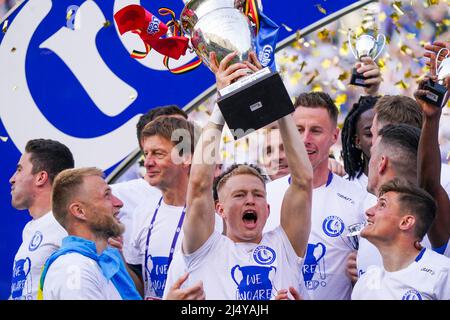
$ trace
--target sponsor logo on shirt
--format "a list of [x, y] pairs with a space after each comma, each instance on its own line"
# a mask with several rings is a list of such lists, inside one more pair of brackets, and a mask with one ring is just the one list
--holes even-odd
[[43, 237], [42, 233], [38, 231], [36, 231], [36, 232], [33, 236], [29, 244], [29, 248], [28, 246], [29, 251], [35, 251], [40, 245], [42, 243]]
[[343, 232], [345, 227], [345, 225], [342, 219], [336, 216], [330, 216], [324, 219], [322, 226], [324, 233], [330, 237], [336, 237], [340, 236]]
[[436, 274], [435, 273], [433, 270], [425, 267], [423, 268], [419, 271], [423, 271], [431, 274], [432, 275]]
[[255, 261], [259, 264], [264, 265], [268, 265], [272, 264], [275, 260], [276, 259], [276, 255], [275, 251], [271, 248], [266, 246], [259, 246], [257, 247], [256, 247], [253, 253], [253, 257]]
[[423, 299], [419, 291], [415, 290], [416, 289], [412, 289], [408, 291], [403, 295], [402, 300], [423, 300]]
[[337, 193], [337, 196], [345, 200], [350, 202], [351, 204], [355, 204], [355, 201], [349, 197], [344, 195], [340, 193]]

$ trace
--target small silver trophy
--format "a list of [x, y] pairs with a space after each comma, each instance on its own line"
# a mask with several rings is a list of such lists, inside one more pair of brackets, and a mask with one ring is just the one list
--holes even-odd
[[366, 223], [362, 222], [363, 223], [356, 223], [351, 225], [347, 228], [348, 232], [346, 236], [348, 241], [346, 242], [350, 243], [350, 247], [354, 250], [358, 250], [359, 246], [359, 237], [361, 230], [365, 227]]
[[[370, 34], [363, 34], [356, 38], [355, 43], [355, 47], [354, 49], [351, 41], [353, 32], [349, 30], [348, 37], [348, 44], [352, 53], [357, 60], [361, 61], [361, 58], [366, 57], [370, 57], [374, 60], [379, 56], [382, 51], [384, 47], [386, 42], [386, 38], [384, 34], [379, 33], [376, 39]], [[353, 68], [351, 77], [350, 84], [366, 87], [369, 86], [364, 83], [365, 77], [357, 72], [355, 67]]]
[[[444, 83], [445, 78], [450, 75], [450, 50], [446, 48], [442, 48], [437, 54], [435, 63], [436, 67], [435, 73], [437, 76], [437, 83], [430, 79], [423, 85], [423, 89], [429, 91], [423, 98], [425, 101], [438, 107], [443, 107], [443, 101], [445, 101], [446, 95], [449, 93]], [[442, 60], [439, 64], [439, 58], [442, 51], [447, 51], [447, 53]]]
[[[246, 0], [191, 0], [186, 2], [181, 14], [181, 22], [183, 33], [190, 38], [192, 47], [204, 64], [210, 68], [209, 53], [215, 52], [219, 64], [228, 53], [237, 52], [236, 56], [231, 63], [243, 62], [249, 60], [249, 53], [255, 51], [255, 34], [254, 29], [249, 19], [244, 13]], [[278, 72], [273, 72], [267, 67], [257, 72], [251, 74], [220, 90], [220, 97], [217, 102], [227, 124], [232, 131], [234, 138], [237, 139], [278, 119], [294, 111], [292, 102]]]

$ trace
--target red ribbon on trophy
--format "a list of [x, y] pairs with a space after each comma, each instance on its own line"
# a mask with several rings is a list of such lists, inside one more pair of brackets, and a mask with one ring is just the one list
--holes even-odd
[[[152, 49], [165, 56], [163, 63], [172, 73], [179, 74], [192, 70], [196, 67], [201, 64], [201, 61], [195, 61], [184, 66], [171, 70], [168, 64], [170, 58], [174, 59], [178, 59], [185, 54], [188, 47], [189, 39], [181, 35], [181, 31], [178, 22], [175, 18], [175, 14], [170, 9], [162, 8], [158, 11], [163, 15], [172, 14], [172, 19], [167, 25], [162, 22], [155, 16], [140, 5], [128, 5], [117, 12], [114, 16], [119, 31], [121, 35], [127, 32], [137, 33], [144, 43], [146, 48], [145, 52], [136, 50], [131, 53], [131, 57], [138, 59], [144, 59]], [[167, 36], [170, 27], [171, 36]]]

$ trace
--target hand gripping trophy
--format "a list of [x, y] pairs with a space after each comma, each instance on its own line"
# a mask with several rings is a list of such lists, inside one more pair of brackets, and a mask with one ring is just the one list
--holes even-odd
[[[206, 66], [210, 67], [209, 57], [211, 52], [215, 52], [218, 62], [230, 53], [237, 53], [232, 63], [249, 61], [249, 53], [255, 50], [255, 33], [250, 21], [244, 13], [246, 0], [190, 0], [186, 4], [180, 16], [183, 33], [190, 38], [191, 46]], [[266, 67], [233, 83], [219, 92], [220, 96], [217, 102], [227, 124], [234, 132], [234, 138], [237, 139], [278, 119], [294, 111], [292, 102], [279, 74]]]
[[[424, 83], [423, 88], [424, 90], [428, 90], [428, 93], [422, 98], [432, 104], [438, 107], [443, 107], [446, 96], [449, 93], [444, 83], [446, 77], [450, 76], [450, 50], [446, 48], [441, 48], [436, 56], [435, 65], [436, 66], [435, 75], [438, 77], [436, 82], [430, 79]], [[439, 63], [440, 54], [446, 51], [447, 53]]]
[[[355, 43], [355, 48], [353, 48], [352, 41], [352, 36], [353, 32], [349, 31], [348, 36], [348, 44], [350, 48], [352, 53], [357, 60], [361, 61], [361, 58], [366, 57], [370, 57], [374, 60], [379, 56], [382, 51], [384, 47], [386, 42], [386, 38], [383, 34], [379, 34], [376, 38], [370, 34], [363, 34], [356, 38]], [[363, 80], [367, 79], [361, 74], [356, 71], [356, 68], [353, 68], [350, 83], [351, 84], [359, 86], [368, 87]]]

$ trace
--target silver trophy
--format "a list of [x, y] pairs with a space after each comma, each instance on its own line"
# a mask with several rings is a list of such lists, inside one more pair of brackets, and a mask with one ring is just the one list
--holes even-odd
[[[449, 93], [444, 83], [446, 77], [450, 76], [450, 50], [446, 48], [442, 48], [437, 54], [435, 63], [436, 67], [435, 73], [437, 77], [437, 82], [435, 82], [430, 79], [424, 83], [422, 90], [428, 90], [428, 93], [422, 98], [426, 101], [434, 105], [439, 107], [443, 107], [443, 100], [444, 102], [447, 94]], [[448, 51], [441, 62], [438, 61], [442, 51]]]
[[[181, 22], [183, 33], [190, 38], [193, 49], [206, 66], [210, 67], [209, 54], [215, 52], [219, 64], [228, 53], [237, 52], [236, 58], [230, 63], [243, 62], [249, 60], [249, 53], [255, 50], [255, 33], [252, 24], [244, 12], [246, 0], [192, 0], [187, 2], [181, 14]], [[272, 72], [268, 67], [240, 79], [234, 83], [220, 91], [220, 97], [217, 102], [228, 126], [232, 131], [234, 138], [237, 139], [278, 119], [294, 111], [294, 107], [280, 76], [277, 72]]]
[[358, 250], [359, 248], [359, 236], [361, 232], [361, 230], [365, 227], [366, 223], [362, 222], [363, 223], [357, 223], [350, 225], [347, 229], [348, 233], [346, 234], [347, 239], [346, 243], [354, 250]]
[[[386, 37], [382, 34], [378, 34], [377, 38], [375, 38], [369, 34], [363, 34], [356, 38], [355, 43], [355, 47], [354, 49], [351, 41], [353, 32], [349, 31], [348, 36], [348, 44], [351, 51], [355, 58], [360, 61], [364, 57], [370, 57], [374, 60], [379, 56], [383, 49], [385, 45], [386, 41]], [[352, 73], [350, 84], [366, 87], [369, 86], [364, 83], [365, 77], [357, 72], [355, 67], [353, 68]]]

